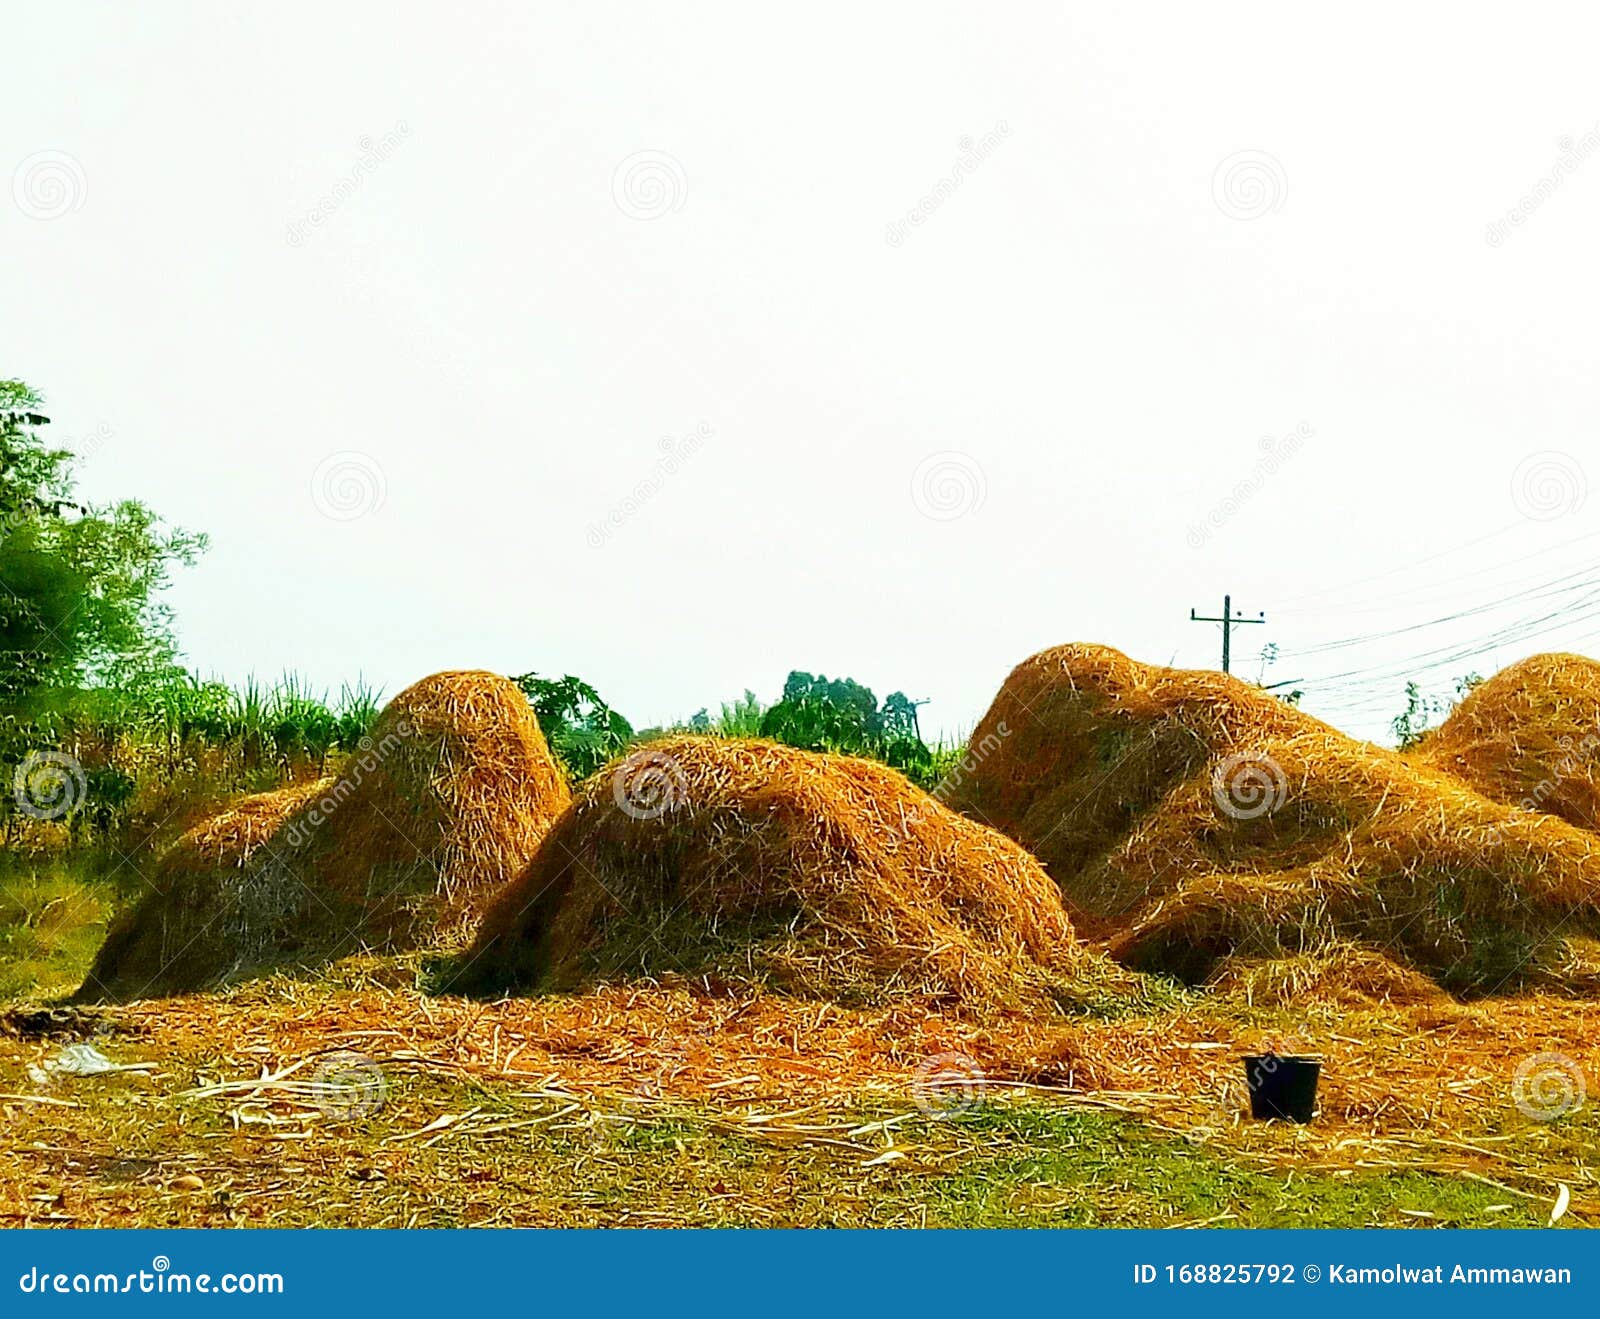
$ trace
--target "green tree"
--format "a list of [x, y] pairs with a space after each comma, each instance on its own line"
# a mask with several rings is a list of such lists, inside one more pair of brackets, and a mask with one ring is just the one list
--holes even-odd
[[1484, 681], [1481, 675], [1474, 673], [1455, 679], [1455, 701], [1434, 695], [1425, 695], [1414, 680], [1406, 684], [1406, 709], [1391, 721], [1391, 731], [1400, 750], [1407, 750], [1419, 744], [1435, 725], [1433, 721], [1447, 717], [1454, 705], [1462, 700]]
[[173, 663], [176, 655], [170, 613], [159, 597], [175, 564], [192, 563], [205, 547], [205, 537], [169, 527], [143, 504], [129, 499], [101, 508], [74, 502], [70, 451], [45, 444], [39, 431], [49, 423], [41, 397], [20, 381], [0, 381], [0, 671], [0, 708], [14, 717], [46, 697], [92, 684], [121, 684]]
[[760, 726], [760, 735], [803, 749], [874, 757], [915, 776], [931, 764], [931, 754], [921, 738], [917, 718], [917, 705], [902, 692], [891, 693], [880, 706], [872, 690], [849, 678], [834, 680], [795, 670], [788, 675], [781, 699], [764, 713]]
[[559, 679], [546, 679], [531, 671], [514, 680], [529, 699], [550, 749], [575, 779], [587, 777], [624, 749], [633, 735], [632, 725], [602, 699], [594, 687], [572, 674]]

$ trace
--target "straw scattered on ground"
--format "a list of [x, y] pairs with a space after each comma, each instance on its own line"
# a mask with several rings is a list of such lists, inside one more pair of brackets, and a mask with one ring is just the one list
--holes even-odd
[[[89, 1017], [39, 1009], [0, 1016], [0, 1214], [15, 1224], [71, 1226], [803, 1225], [1274, 1225], [1541, 1224], [1569, 1188], [1566, 1223], [1600, 1223], [1600, 1181], [1590, 1157], [1600, 1112], [1583, 1102], [1584, 1075], [1600, 1065], [1600, 1004], [1541, 996], [1468, 1006], [1447, 1002], [1351, 1010], [1308, 995], [1291, 1010], [1250, 1008], [1233, 994], [1200, 995], [1176, 1008], [1109, 1019], [1027, 1018], [1006, 1031], [911, 1000], [864, 1009], [761, 992], [733, 996], [646, 985], [489, 1002], [431, 997], [365, 980], [359, 964], [340, 964], [347, 986], [276, 977], [217, 994], [101, 1009]], [[1310, 1128], [1249, 1122], [1241, 1057], [1268, 1047], [1322, 1057], [1321, 1115]], [[155, 1069], [77, 1077], [49, 1071], [65, 1047], [87, 1039], [117, 1065], [153, 1064]]]

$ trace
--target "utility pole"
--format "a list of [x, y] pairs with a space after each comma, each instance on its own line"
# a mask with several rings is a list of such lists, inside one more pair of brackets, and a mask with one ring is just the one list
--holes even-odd
[[1249, 624], [1265, 624], [1264, 610], [1254, 618], [1245, 617], [1242, 613], [1235, 615], [1231, 605], [1231, 595], [1225, 594], [1223, 613], [1220, 618], [1200, 617], [1192, 607], [1191, 612], [1191, 621], [1222, 623], [1222, 672], [1230, 673], [1231, 645], [1231, 631], [1234, 626]]

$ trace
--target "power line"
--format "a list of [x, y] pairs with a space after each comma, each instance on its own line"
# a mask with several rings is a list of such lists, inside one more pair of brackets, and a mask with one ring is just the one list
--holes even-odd
[[[1600, 537], [1600, 531], [1592, 531], [1565, 541], [1536, 550], [1487, 569], [1482, 568], [1425, 584], [1404, 588], [1395, 594], [1375, 603], [1371, 597], [1364, 596], [1360, 607], [1347, 607], [1336, 605], [1322, 605], [1306, 609], [1275, 607], [1275, 615], [1297, 616], [1315, 614], [1319, 616], [1384, 613], [1407, 604], [1415, 597], [1434, 599], [1445, 588], [1461, 582], [1480, 582], [1490, 575]], [[1501, 584], [1509, 586], [1537, 580], [1542, 574], [1536, 573]]]
[[1323, 588], [1290, 598], [1288, 604], [1289, 608], [1308, 601], [1321, 599], [1358, 586], [1364, 586], [1451, 556], [1504, 535], [1520, 526], [1521, 522], [1512, 522], [1494, 531], [1425, 557], [1411, 564], [1400, 566], [1335, 586]]
[[1436, 618], [1391, 629], [1352, 636], [1299, 649], [1283, 651], [1284, 656], [1304, 657], [1326, 653], [1410, 633], [1492, 612], [1520, 600], [1543, 599], [1566, 594], [1600, 584], [1600, 577], [1593, 576], [1595, 569], [1591, 566], [1580, 570], [1469, 608], [1455, 611]]
[[1574, 607], [1518, 620], [1478, 638], [1435, 648], [1412, 656], [1308, 679], [1305, 686], [1320, 699], [1337, 700], [1341, 697], [1364, 697], [1379, 686], [1460, 665], [1504, 647], [1565, 631], [1575, 625], [1600, 618], [1600, 589], [1579, 600]]

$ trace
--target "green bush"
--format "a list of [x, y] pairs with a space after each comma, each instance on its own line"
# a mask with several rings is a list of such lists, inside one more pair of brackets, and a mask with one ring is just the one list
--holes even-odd
[[548, 679], [531, 672], [514, 679], [529, 700], [553, 755], [574, 780], [587, 777], [626, 748], [633, 736], [633, 727], [604, 701], [590, 684], [571, 674], [559, 679]]
[[897, 690], [879, 704], [873, 691], [850, 678], [834, 679], [795, 670], [788, 675], [781, 699], [767, 711], [760, 722], [760, 734], [799, 749], [842, 753], [878, 759], [922, 782], [933, 769], [934, 757], [922, 739], [917, 717], [917, 704]]

